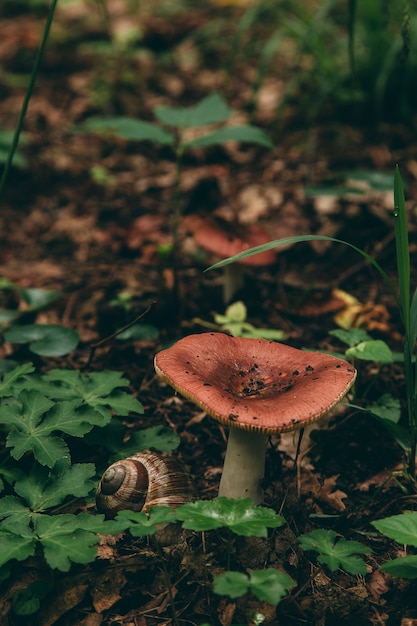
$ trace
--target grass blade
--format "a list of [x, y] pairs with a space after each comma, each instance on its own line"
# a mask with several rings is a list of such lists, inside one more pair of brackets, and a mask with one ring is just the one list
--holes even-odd
[[[404, 192], [401, 177], [398, 166], [396, 166], [394, 181], [394, 214], [397, 266], [399, 287], [401, 306], [401, 310], [407, 341], [410, 342], [410, 263], [408, 234], [407, 219]], [[411, 351], [413, 347], [410, 345]]]
[[253, 255], [270, 250], [280, 248], [292, 244], [310, 241], [330, 241], [336, 243], [342, 244], [354, 250], [366, 259], [378, 272], [382, 277], [390, 289], [399, 308], [401, 309], [401, 303], [395, 288], [391, 280], [383, 269], [374, 258], [363, 250], [354, 245], [346, 241], [323, 235], [303, 235], [299, 236], [294, 236], [272, 241], [246, 250], [232, 257], [220, 261], [206, 269], [205, 271], [209, 271], [214, 269], [218, 269], [232, 263]]

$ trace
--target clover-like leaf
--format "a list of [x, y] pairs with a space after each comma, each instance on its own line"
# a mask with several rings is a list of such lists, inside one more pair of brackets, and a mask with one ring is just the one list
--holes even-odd
[[249, 576], [239, 572], [226, 572], [215, 577], [214, 582], [214, 593], [222, 595], [226, 595], [232, 598], [240, 597], [250, 590], [259, 600], [275, 606], [279, 603], [281, 599], [287, 595], [289, 589], [295, 585], [293, 579], [285, 573], [272, 568], [252, 572]]
[[250, 574], [250, 586], [251, 590], [258, 599], [269, 603], [275, 606], [279, 603], [282, 598], [286, 596], [289, 590], [295, 585], [295, 581], [286, 573], [269, 567], [268, 569], [255, 571]]
[[213, 592], [219, 595], [226, 595], [232, 598], [242, 597], [249, 589], [249, 579], [247, 575], [240, 572], [227, 571], [215, 577], [213, 583]]
[[356, 554], [368, 554], [373, 551], [361, 543], [356, 541], [346, 540], [337, 535], [333, 530], [317, 529], [300, 536], [298, 539], [303, 550], [313, 550], [319, 553], [317, 560], [322, 564], [328, 566], [332, 572], [340, 568], [351, 574], [366, 574], [367, 570], [365, 562]]
[[5, 340], [11, 343], [23, 344], [28, 343], [31, 351], [37, 355], [49, 357], [66, 355], [75, 349], [79, 341], [79, 336], [77, 332], [69, 328], [55, 324], [33, 324], [31, 325], [24, 325], [12, 326], [6, 329], [4, 336]]
[[147, 514], [143, 511], [137, 512], [126, 510], [118, 512], [115, 522], [127, 522], [126, 528], [128, 528], [131, 535], [135, 537], [140, 537], [148, 535], [153, 535], [157, 530], [159, 524], [174, 523], [176, 520], [176, 513], [172, 508], [164, 506], [159, 506], [155, 507], [150, 507], [149, 514]]
[[245, 498], [234, 499], [223, 497], [219, 497], [209, 501], [201, 501], [185, 504], [177, 509], [177, 518], [182, 521], [184, 528], [196, 531], [204, 531], [223, 527], [227, 527], [237, 535], [267, 537], [267, 528], [279, 527], [285, 523], [283, 518], [270, 509], [254, 505], [251, 499]]

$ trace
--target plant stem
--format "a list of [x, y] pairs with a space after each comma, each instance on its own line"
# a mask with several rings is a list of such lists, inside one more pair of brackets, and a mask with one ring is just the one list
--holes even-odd
[[397, 269], [400, 297], [400, 311], [403, 324], [405, 337], [404, 344], [404, 364], [406, 384], [407, 402], [410, 437], [410, 456], [408, 464], [408, 471], [411, 477], [415, 480], [416, 474], [417, 431], [416, 400], [415, 396], [416, 386], [416, 372], [412, 357], [414, 351], [415, 337], [412, 328], [410, 302], [410, 261], [408, 227], [404, 192], [400, 173], [397, 165], [395, 172], [394, 183], [394, 210]]
[[36, 56], [29, 83], [23, 102], [21, 110], [19, 115], [12, 142], [0, 181], [0, 196], [2, 195], [6, 180], [9, 173], [18, 144], [24, 121], [29, 103], [34, 87], [40, 64], [49, 34], [54, 15], [55, 10], [58, 0], [52, 0], [42, 37]]
[[182, 172], [181, 161], [182, 155], [181, 140], [176, 150], [176, 165], [174, 189], [173, 206], [172, 233], [172, 244], [171, 259], [173, 274], [173, 297], [175, 305], [178, 303], [178, 264], [179, 242], [179, 227], [181, 216], [181, 170]]

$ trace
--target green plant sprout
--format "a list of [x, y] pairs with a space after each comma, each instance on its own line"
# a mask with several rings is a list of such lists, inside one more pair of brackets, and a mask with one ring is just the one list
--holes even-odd
[[251, 255], [292, 244], [309, 241], [329, 241], [345, 245], [361, 255], [376, 269], [388, 286], [393, 296], [398, 309], [404, 332], [404, 350], [403, 359], [405, 374], [407, 402], [409, 447], [406, 452], [408, 477], [415, 482], [416, 476], [417, 430], [417, 378], [415, 358], [415, 352], [417, 333], [417, 288], [411, 297], [410, 272], [410, 252], [409, 248], [407, 218], [403, 186], [398, 166], [395, 171], [394, 182], [394, 221], [396, 248], [398, 291], [380, 264], [370, 255], [350, 242], [322, 235], [307, 235], [290, 237], [278, 240], [247, 250], [213, 265], [205, 271], [217, 269]]
[[[404, 513], [388, 517], [372, 522], [372, 525], [381, 533], [400, 544], [417, 548], [417, 512], [404, 512]], [[413, 579], [417, 578], [417, 554], [396, 558], [381, 565], [380, 569], [394, 576], [409, 579]]]
[[301, 546], [304, 551], [314, 551], [319, 553], [317, 559], [319, 563], [328, 567], [333, 572], [340, 568], [351, 574], [360, 574], [365, 575], [367, 572], [366, 562], [357, 555], [362, 554], [366, 555], [372, 552], [370, 548], [361, 543], [356, 541], [346, 540], [340, 537], [333, 530], [321, 529], [317, 529], [305, 534], [299, 536], [298, 540]]
[[[357, 360], [372, 361], [382, 365], [391, 363], [395, 361], [403, 361], [404, 355], [393, 353], [385, 342], [381, 340], [373, 340], [365, 330], [359, 328], [335, 329], [328, 333], [349, 346], [340, 356], [352, 361], [356, 361], [355, 365], [358, 366]], [[410, 438], [406, 428], [400, 425], [401, 409], [400, 400], [387, 393], [385, 393], [372, 403], [360, 406], [351, 402], [349, 406], [359, 411], [366, 412], [381, 423], [405, 453], [410, 450]]]
[[281, 330], [257, 328], [247, 321], [247, 309], [245, 304], [240, 300], [229, 305], [226, 309], [224, 314], [214, 313], [214, 324], [198, 318], [193, 318], [192, 323], [200, 325], [208, 329], [227, 331], [232, 335], [238, 337], [262, 338], [272, 340], [281, 341], [287, 338], [287, 334]]
[[250, 591], [254, 594], [256, 598], [262, 602], [266, 602], [274, 606], [278, 605], [281, 600], [286, 596], [288, 592], [295, 584], [294, 580], [286, 573], [269, 567], [268, 569], [251, 572], [249, 575], [239, 572], [228, 571], [215, 577], [213, 581], [213, 592], [220, 595], [226, 595], [234, 599], [242, 596], [246, 593]]
[[[157, 106], [154, 112], [159, 124], [128, 117], [102, 118], [92, 118], [81, 125], [76, 129], [83, 132], [106, 132], [129, 141], [151, 141], [163, 146], [168, 146], [172, 149], [175, 159], [175, 175], [171, 232], [172, 241], [170, 249], [170, 259], [174, 274], [174, 295], [177, 290], [177, 268], [179, 245], [179, 228], [181, 217], [181, 180], [183, 155], [189, 150], [223, 144], [230, 141], [256, 144], [268, 149], [274, 148], [272, 142], [262, 129], [251, 125], [224, 125], [232, 115], [233, 111], [218, 93], [212, 93], [193, 106], [181, 108], [166, 106]], [[194, 134], [198, 129], [198, 137], [190, 136], [190, 131]], [[208, 130], [213, 126], [218, 126], [213, 130]]]
[[379, 339], [375, 340], [364, 330], [360, 328], [352, 328], [348, 329], [336, 329], [329, 331], [329, 334], [335, 337], [340, 341], [348, 346], [344, 353], [345, 358], [352, 360], [357, 359], [367, 361], [374, 361], [383, 364], [393, 363], [394, 359], [394, 355], [385, 341]]

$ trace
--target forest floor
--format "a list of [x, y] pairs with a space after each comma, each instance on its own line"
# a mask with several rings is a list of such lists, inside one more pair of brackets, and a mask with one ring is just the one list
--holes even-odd
[[[412, 199], [417, 197], [417, 146], [414, 133], [401, 124], [354, 127], [339, 120], [320, 119], [310, 127], [292, 110], [278, 124], [273, 114], [284, 85], [277, 77], [265, 80], [252, 123], [273, 132], [274, 150], [232, 144], [188, 153], [184, 158], [181, 195], [183, 217], [179, 269], [179, 299], [172, 301], [172, 269], [161, 261], [160, 247], [170, 243], [175, 162], [168, 149], [149, 143], [130, 143], [113, 138], [73, 132], [76, 125], [94, 115], [128, 115], [152, 121], [155, 105], [189, 106], [213, 91], [220, 91], [241, 121], [244, 117], [253, 68], [239, 65], [226, 90], [218, 59], [201, 68], [190, 34], [210, 21], [209, 11], [180, 12], [169, 19], [144, 11], [142, 54], [108, 54], [93, 45], [109, 39], [98, 6], [74, 2], [59, 7], [25, 122], [24, 168], [13, 168], [7, 182], [0, 215], [0, 275], [21, 286], [60, 290], [61, 299], [35, 317], [37, 323], [60, 323], [79, 331], [79, 348], [64, 358], [44, 359], [5, 341], [0, 347], [0, 358], [34, 362], [38, 368], [67, 367], [91, 371], [122, 370], [131, 382], [131, 391], [144, 404], [145, 414], [128, 423], [133, 430], [161, 423], [172, 428], [182, 439], [177, 454], [191, 474], [202, 499], [216, 497], [228, 432], [156, 379], [153, 356], [169, 342], [206, 329], [199, 321], [213, 322], [215, 313], [224, 313], [221, 271], [203, 272], [216, 258], [200, 249], [187, 229], [187, 217], [212, 215], [265, 226], [271, 238], [313, 233], [340, 238], [368, 251], [395, 282], [396, 270], [392, 191], [368, 188], [362, 193], [309, 195], [305, 188], [344, 178], [345, 172], [376, 172], [391, 176], [399, 163], [407, 188], [412, 262], [416, 258], [417, 217]], [[316, 427], [304, 443], [302, 461], [294, 463], [295, 444], [293, 436], [272, 436], [268, 448], [264, 503], [284, 516], [287, 531], [274, 530], [267, 540], [237, 542], [238, 566], [246, 570], [280, 565], [297, 581], [297, 588], [276, 608], [261, 606], [269, 624], [417, 624], [417, 584], [381, 574], [377, 565], [400, 554], [403, 549], [371, 532], [370, 521], [416, 508], [416, 493], [401, 489], [391, 473], [402, 469], [402, 452], [380, 424], [364, 413], [344, 407], [337, 415]], [[376, 271], [350, 248], [326, 242], [307, 242], [279, 252], [273, 267], [247, 269], [244, 287], [234, 297], [247, 305], [247, 320], [258, 328], [285, 330], [290, 346], [343, 352], [343, 346], [328, 332], [337, 327], [334, 316], [342, 311], [375, 339], [384, 339], [394, 352], [402, 349], [401, 325], [393, 296]], [[159, 624], [171, 621], [170, 604], [156, 559], [145, 542], [123, 538], [94, 564], [59, 576], [56, 599], [28, 622], [10, 615], [10, 591], [21, 580], [35, 579], [43, 566], [35, 561], [17, 567], [14, 580], [6, 582], [1, 624], [54, 625]], [[251, 623], [248, 614], [261, 603], [210, 597], [191, 563], [201, 551], [195, 536], [184, 547], [167, 549], [180, 621], [195, 624]], [[2, 17], [1, 62], [5, 72], [0, 91], [0, 128], [13, 130], [46, 16], [23, 12]], [[348, 539], [364, 540], [371, 549], [366, 577], [326, 571], [299, 551], [295, 537], [316, 527], [329, 527]], [[360, 363], [355, 404], [390, 393], [405, 405], [405, 385], [402, 364]], [[90, 363], [92, 347], [148, 310], [142, 321], [158, 329], [158, 337], [124, 341], [112, 338], [95, 349]], [[124, 3], [110, 2], [112, 32], [122, 33], [125, 25]], [[222, 565], [223, 538], [209, 535], [206, 548], [216, 568]], [[356, 313], [340, 298], [339, 289], [358, 300]], [[5, 289], [1, 307], [14, 307], [14, 295]], [[152, 564], [134, 559], [139, 546]], [[412, 263], [412, 284], [417, 284], [416, 265]], [[126, 307], [119, 294], [130, 294]], [[105, 603], [97, 590], [104, 589]]]

